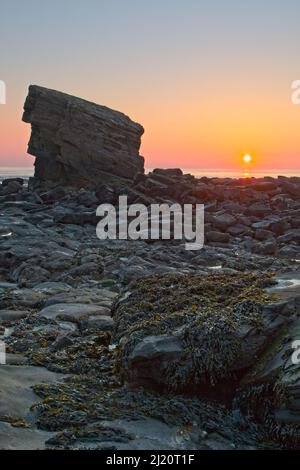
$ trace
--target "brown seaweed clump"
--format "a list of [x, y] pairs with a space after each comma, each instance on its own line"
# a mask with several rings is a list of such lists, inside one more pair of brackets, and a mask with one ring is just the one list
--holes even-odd
[[[206, 275], [193, 274], [183, 275], [157, 275], [137, 280], [130, 285], [128, 290], [115, 305], [113, 310], [116, 323], [116, 332], [119, 343], [119, 371], [126, 380], [139, 383], [142, 376], [147, 381], [141, 385], [159, 385], [176, 392], [193, 392], [197, 389], [202, 390], [201, 386], [215, 387], [219, 383], [229, 383], [238, 377], [240, 373], [251, 365], [255, 356], [265, 344], [266, 320], [263, 313], [265, 305], [272, 302], [274, 298], [264, 289], [273, 283], [272, 275], [257, 273], [227, 273]], [[163, 335], [172, 336], [180, 345], [180, 352], [170, 359], [164, 356], [164, 351], [156, 351], [155, 356], [149, 352], [149, 358], [143, 351], [143, 357], [139, 357], [136, 348], [148, 337], [155, 344], [155, 338]], [[252, 337], [256, 341], [247, 341], [245, 337]]]

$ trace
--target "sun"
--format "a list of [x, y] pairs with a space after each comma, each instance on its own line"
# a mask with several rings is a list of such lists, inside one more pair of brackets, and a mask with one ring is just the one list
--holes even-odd
[[243, 156], [243, 161], [246, 163], [251, 163], [252, 161], [252, 156], [248, 154], [247, 154]]

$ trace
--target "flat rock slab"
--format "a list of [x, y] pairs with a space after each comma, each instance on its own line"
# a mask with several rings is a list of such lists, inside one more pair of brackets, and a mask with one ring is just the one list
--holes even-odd
[[13, 289], [17, 288], [17, 284], [13, 283], [4, 282], [0, 282], [0, 289], [9, 290], [9, 289]]
[[44, 308], [40, 313], [41, 316], [48, 319], [55, 320], [57, 319], [66, 321], [75, 322], [75, 323], [91, 316], [99, 315], [106, 316], [110, 316], [110, 309], [97, 305], [75, 304], [57, 304]]
[[[6, 356], [6, 365], [25, 365], [28, 363], [29, 359], [25, 356], [21, 354], [17, 354], [7, 353]], [[0, 372], [1, 374], [1, 370], [0, 368]]]
[[97, 331], [113, 331], [115, 325], [114, 321], [112, 317], [95, 315], [97, 316], [91, 316], [89, 317], [85, 320], [81, 321], [79, 326], [82, 330], [86, 330], [90, 332]]
[[0, 310], [0, 324], [2, 320], [3, 321], [11, 321], [11, 322], [19, 320], [29, 315], [29, 312], [25, 311], [13, 310]]
[[0, 422], [0, 450], [45, 450], [45, 442], [53, 436], [53, 434], [45, 431], [41, 431], [36, 429], [18, 428], [14, 427], [7, 423]]
[[0, 365], [0, 416], [6, 416], [14, 418], [22, 418], [33, 422], [33, 414], [30, 410], [31, 406], [39, 401], [39, 399], [32, 389], [33, 386], [44, 383], [53, 383], [62, 380], [63, 376], [51, 372], [44, 368], [24, 365], [19, 366], [9, 365]]
[[107, 289], [85, 288], [78, 289], [72, 289], [67, 292], [60, 293], [50, 297], [45, 303], [45, 307], [61, 303], [64, 304], [72, 303], [87, 304], [97, 305], [105, 307], [110, 307], [118, 294]]
[[9, 292], [6, 296], [7, 301], [11, 300], [10, 301], [19, 309], [37, 308], [44, 300], [44, 295], [42, 292], [34, 291], [33, 289], [25, 288], [22, 289], [9, 290]]

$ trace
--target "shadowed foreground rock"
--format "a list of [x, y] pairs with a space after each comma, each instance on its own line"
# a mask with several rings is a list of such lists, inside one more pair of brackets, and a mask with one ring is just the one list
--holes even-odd
[[293, 446], [299, 449], [300, 437], [299, 363], [292, 361], [293, 344], [299, 337], [300, 275], [293, 272], [272, 278], [268, 275], [249, 273], [240, 274], [184, 275], [153, 276], [131, 283], [129, 288], [115, 304], [114, 316], [119, 344], [120, 371], [131, 386], [178, 393], [186, 395], [197, 395], [219, 401], [234, 398], [231, 405], [235, 409], [242, 410], [245, 415], [254, 417], [265, 429], [266, 435], [276, 440], [283, 446]]
[[[175, 169], [155, 171], [148, 176], [142, 175], [133, 184], [116, 176], [116, 183], [104, 184], [95, 191], [79, 190], [60, 185], [51, 189], [35, 189], [14, 178], [0, 184], [0, 340], [6, 343], [7, 364], [0, 370], [0, 449], [156, 449], [300, 449], [299, 364], [291, 364], [292, 340], [299, 338], [299, 258], [300, 202], [298, 196], [288, 196], [283, 193], [282, 179], [272, 180], [277, 195], [263, 193], [273, 214], [259, 217], [247, 215], [251, 203], [257, 196], [252, 187], [261, 184], [258, 180], [242, 181], [211, 179], [204, 182]], [[206, 204], [206, 231], [228, 236], [227, 243], [209, 241], [200, 252], [185, 251], [184, 243], [169, 241], [98, 240], [95, 228], [95, 210], [99, 202], [113, 202], [122, 185], [128, 188], [129, 201], [173, 201], [204, 197]], [[270, 241], [278, 244], [278, 252], [285, 248], [285, 257], [267, 254], [262, 256], [252, 249]], [[285, 277], [277, 285], [273, 279], [273, 272]], [[299, 179], [287, 179], [291, 184], [300, 188]], [[231, 201], [224, 197], [228, 192], [233, 195]]]
[[129, 119], [126, 115], [110, 109], [60, 92], [37, 86], [30, 86], [28, 96], [25, 103], [23, 121], [32, 124], [32, 132], [27, 152], [36, 157], [35, 168], [35, 178], [42, 180], [52, 180], [76, 186], [89, 187], [94, 186], [106, 179], [104, 173], [116, 176], [132, 179], [139, 173], [144, 172], [144, 159], [139, 154], [141, 139], [144, 131], [143, 127]]

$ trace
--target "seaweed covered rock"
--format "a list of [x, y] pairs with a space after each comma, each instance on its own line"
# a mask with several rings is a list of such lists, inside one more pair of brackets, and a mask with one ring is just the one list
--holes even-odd
[[282, 446], [300, 448], [300, 350], [293, 346], [300, 338], [300, 274], [291, 273], [276, 277], [279, 284], [270, 290], [282, 299], [282, 304], [294, 305], [294, 314], [290, 323], [280, 330], [264, 353], [243, 380], [241, 389], [237, 396], [236, 403], [240, 409], [268, 427], [271, 438], [279, 441]]
[[150, 388], [165, 389], [181, 393], [208, 394], [210, 398], [225, 398], [232, 395], [240, 380], [270, 343], [275, 334], [291, 321], [295, 313], [294, 304], [289, 301], [277, 301], [276, 297], [265, 289], [273, 284], [271, 275], [248, 273], [243, 274], [239, 274], [185, 275], [157, 275], [135, 281], [114, 306], [114, 316], [119, 347], [120, 370], [123, 374], [125, 379], [135, 386], [141, 385]]
[[144, 132], [143, 127], [132, 121], [124, 114], [64, 93], [38, 86], [30, 86], [24, 109], [23, 121], [32, 125], [32, 131], [28, 151], [32, 155], [36, 157], [35, 168], [35, 179], [40, 180], [48, 180], [81, 187], [96, 187], [110, 175], [121, 177], [133, 180], [136, 175], [144, 172], [144, 159], [139, 154], [142, 136]]

